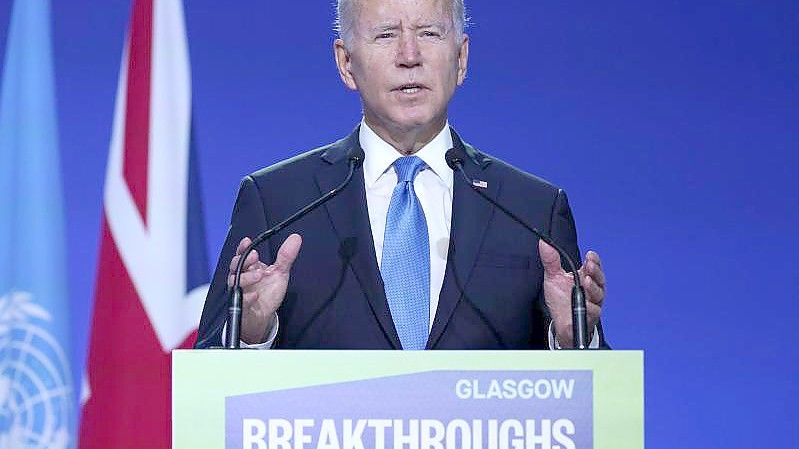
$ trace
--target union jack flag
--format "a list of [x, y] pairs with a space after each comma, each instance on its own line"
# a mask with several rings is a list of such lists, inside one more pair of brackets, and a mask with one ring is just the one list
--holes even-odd
[[166, 448], [170, 446], [170, 388], [171, 382], [170, 353], [174, 348], [191, 348], [208, 286], [208, 269], [197, 171], [193, 153], [190, 71], [182, 2], [178, 0], [134, 0], [130, 26], [122, 58], [104, 191], [104, 209], [89, 354], [80, 437], [80, 448]]

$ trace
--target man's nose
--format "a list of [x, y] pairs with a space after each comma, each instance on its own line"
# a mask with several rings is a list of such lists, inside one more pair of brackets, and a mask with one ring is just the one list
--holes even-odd
[[422, 64], [422, 56], [420, 47], [416, 37], [413, 33], [402, 33], [402, 34], [399, 40], [399, 47], [397, 53], [397, 65], [401, 67], [414, 67]]

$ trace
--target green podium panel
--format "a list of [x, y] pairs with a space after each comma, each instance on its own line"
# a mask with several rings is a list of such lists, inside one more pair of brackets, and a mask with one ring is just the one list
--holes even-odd
[[643, 352], [637, 351], [264, 351], [182, 350], [173, 352], [173, 448], [316, 449], [616, 449], [643, 448]]

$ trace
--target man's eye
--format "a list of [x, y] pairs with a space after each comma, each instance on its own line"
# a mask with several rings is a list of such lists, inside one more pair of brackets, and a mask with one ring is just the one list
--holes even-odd
[[377, 39], [388, 39], [393, 37], [395, 35], [392, 33], [382, 33], [376, 36]]
[[425, 37], [439, 37], [442, 35], [438, 32], [432, 31], [425, 31], [421, 34]]

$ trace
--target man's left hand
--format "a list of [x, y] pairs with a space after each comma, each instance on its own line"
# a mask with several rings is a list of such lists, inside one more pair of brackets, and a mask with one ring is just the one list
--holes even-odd
[[[562, 268], [559, 254], [555, 249], [539, 239], [539, 254], [544, 270], [544, 278], [543, 285], [545, 301], [551, 315], [557, 340], [561, 347], [568, 348], [573, 347], [572, 310], [571, 305], [571, 293], [574, 283], [572, 274]], [[587, 312], [587, 321], [589, 333], [593, 331], [600, 318], [601, 309], [605, 295], [605, 277], [601, 267], [601, 261], [598, 254], [592, 250], [586, 254], [583, 266], [578, 270], [581, 284], [585, 291]]]

